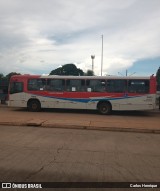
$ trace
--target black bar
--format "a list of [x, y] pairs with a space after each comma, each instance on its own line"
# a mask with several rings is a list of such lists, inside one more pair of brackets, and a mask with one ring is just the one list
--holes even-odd
[[42, 187], [45, 188], [140, 188], [139, 186], [141, 186], [141, 188], [148, 188], [150, 187], [144, 187], [147, 185], [154, 185], [158, 187], [156, 188], [160, 188], [160, 182], [158, 183], [143, 182], [139, 183], [131, 182], [51, 182], [49, 183], [42, 183]]
[[160, 182], [2, 182], [0, 184], [0, 188], [5, 185], [7, 186], [11, 185], [11, 188], [48, 188], [160, 188]]

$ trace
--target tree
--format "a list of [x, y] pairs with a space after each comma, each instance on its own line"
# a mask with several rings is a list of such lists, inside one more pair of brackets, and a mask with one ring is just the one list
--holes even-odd
[[157, 90], [160, 91], [160, 66], [159, 69], [158, 69], [156, 74], [157, 84]]
[[8, 89], [9, 83], [11, 76], [16, 75], [20, 75], [20, 73], [12, 72], [7, 75], [5, 77], [4, 75], [0, 73], [0, 91], [1, 93], [2, 91], [1, 96], [2, 101], [5, 101], [6, 97], [6, 96], [8, 93]]
[[9, 81], [10, 79], [13, 75], [20, 75], [20, 73], [12, 72], [8, 74], [7, 73], [6, 77]]
[[87, 73], [86, 71], [85, 76], [94, 76], [94, 72], [91, 70], [87, 70]]
[[0, 74], [0, 97], [1, 103], [5, 103], [4, 102], [6, 98], [6, 96], [8, 92], [8, 88], [9, 82], [7, 78], [6, 80], [6, 78], [1, 72]]
[[66, 75], [79, 76], [83, 76], [84, 74], [83, 70], [82, 70], [78, 68], [73, 64], [71, 63], [72, 64], [67, 64], [63, 65], [63, 66], [51, 71], [50, 74], [51, 75]]
[[4, 76], [1, 72], [0, 74], [0, 78], [1, 80]]

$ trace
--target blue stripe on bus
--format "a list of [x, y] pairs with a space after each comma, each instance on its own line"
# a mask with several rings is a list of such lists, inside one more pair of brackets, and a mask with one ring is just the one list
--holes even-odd
[[[100, 98], [94, 98], [96, 99], [92, 98], [94, 99], [86, 98], [88, 99], [84, 98], [61, 98], [53, 96], [47, 96], [37, 95], [35, 96], [40, 96], [49, 98], [53, 98], [61, 100], [65, 100], [69, 101], [78, 102], [85, 103], [98, 101], [102, 100], [106, 101], [104, 100], [108, 101], [109, 99], [109, 101], [111, 100], [115, 100], [126, 99], [131, 98], [142, 97], [140, 96], [129, 96], [125, 97], [127, 96], [122, 97], [112, 98], [111, 97], [107, 98], [102, 98], [104, 97]], [[31, 95], [36, 95], [34, 94], [33, 94]]]

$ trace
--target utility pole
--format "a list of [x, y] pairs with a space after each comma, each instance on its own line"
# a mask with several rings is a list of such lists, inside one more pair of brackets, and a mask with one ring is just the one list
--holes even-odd
[[[126, 75], [125, 75], [127, 78], [128, 74], [128, 70], [126, 70]], [[121, 74], [119, 75], [124, 76], [122, 73], [118, 72], [118, 74]], [[128, 76], [131, 76], [135, 74], [136, 72], [133, 73]]]
[[128, 74], [128, 73], [127, 69], [126, 72], [126, 78]]
[[102, 46], [101, 59], [101, 75], [102, 77], [103, 65], [103, 34], [102, 37]]

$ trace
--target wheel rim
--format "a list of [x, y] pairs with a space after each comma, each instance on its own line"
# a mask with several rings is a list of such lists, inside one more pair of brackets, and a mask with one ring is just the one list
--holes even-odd
[[108, 111], [108, 107], [104, 105], [101, 107], [101, 109], [102, 113], [106, 113]]
[[111, 108], [110, 104], [106, 103], [100, 103], [98, 109], [101, 114], [109, 114], [111, 112]]
[[36, 103], [32, 103], [32, 109], [35, 110], [38, 108], [37, 104]]

